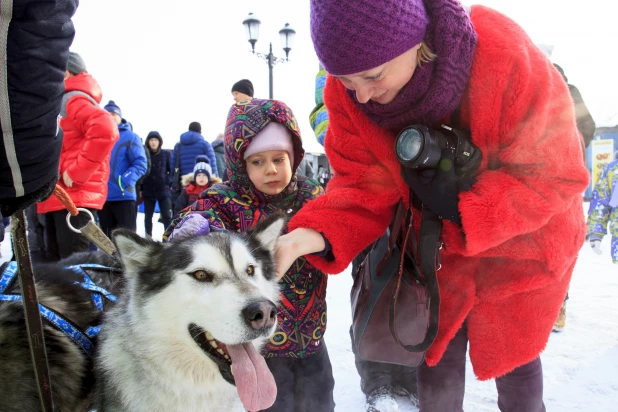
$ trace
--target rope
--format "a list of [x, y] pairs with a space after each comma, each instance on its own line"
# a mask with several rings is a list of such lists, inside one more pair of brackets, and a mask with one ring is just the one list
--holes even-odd
[[71, 214], [73, 216], [78, 216], [79, 212], [76, 207], [72, 200], [65, 190], [59, 185], [57, 184], [54, 190], [54, 194], [58, 199], [67, 209]]

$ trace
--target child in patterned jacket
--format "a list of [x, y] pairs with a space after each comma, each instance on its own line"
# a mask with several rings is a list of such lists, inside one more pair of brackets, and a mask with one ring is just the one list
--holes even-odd
[[[225, 132], [225, 149], [229, 180], [211, 187], [200, 195], [199, 199], [183, 211], [167, 230], [164, 239], [174, 240], [207, 233], [211, 230], [245, 231], [272, 213], [284, 212], [292, 216], [311, 200], [322, 194], [323, 190], [317, 182], [295, 173], [304, 155], [297, 121], [288, 106], [279, 101], [254, 99], [233, 105], [228, 115]], [[323, 337], [326, 326], [326, 293], [327, 277], [304, 258], [300, 257], [280, 280], [281, 299], [278, 309], [278, 328], [266, 345], [262, 352], [277, 384], [277, 397], [273, 406], [265, 410], [280, 412], [309, 411], [334, 412], [332, 368]]]
[[610, 227], [609, 229], [612, 236], [611, 245], [611, 255], [614, 264], [618, 264], [618, 152], [615, 153], [617, 159], [606, 165], [601, 174], [593, 192], [593, 195], [588, 214], [587, 224], [589, 241], [594, 252], [600, 255], [602, 253], [600, 247], [602, 238], [607, 234], [608, 222]]

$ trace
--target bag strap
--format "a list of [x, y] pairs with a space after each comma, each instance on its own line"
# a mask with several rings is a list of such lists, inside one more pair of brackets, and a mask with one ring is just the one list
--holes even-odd
[[422, 213], [419, 246], [419, 256], [421, 268], [426, 280], [430, 299], [429, 304], [430, 317], [427, 331], [424, 340], [416, 345], [406, 345], [400, 340], [395, 323], [397, 312], [397, 303], [401, 287], [404, 269], [403, 267], [406, 255], [405, 250], [413, 224], [410, 218], [401, 251], [397, 284], [395, 288], [390, 302], [389, 325], [392, 336], [401, 347], [410, 352], [422, 352], [427, 350], [434, 341], [438, 331], [440, 298], [435, 267], [439, 264], [439, 254], [442, 247], [441, 235], [442, 231], [442, 220], [434, 213], [424, 207]]
[[376, 274], [379, 276], [387, 265], [389, 261], [398, 238], [401, 228], [402, 222], [404, 218], [404, 214], [407, 210], [402, 200], [398, 205], [395, 213], [393, 219], [388, 227], [389, 233], [388, 249], [378, 264], [376, 268]]
[[179, 141], [177, 144], [178, 149], [177, 156], [175, 160], [175, 170], [178, 171], [179, 171], [180, 167], [180, 158], [181, 144]]

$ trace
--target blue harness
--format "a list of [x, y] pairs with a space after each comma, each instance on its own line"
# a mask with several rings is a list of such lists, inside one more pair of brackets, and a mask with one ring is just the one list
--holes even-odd
[[[79, 346], [81, 347], [88, 356], [92, 356], [94, 352], [94, 346], [91, 339], [97, 336], [101, 329], [101, 325], [93, 326], [83, 331], [59, 314], [44, 305], [39, 304], [39, 309], [42, 316], [55, 327], [64, 333]], [[73, 270], [83, 277], [83, 281], [75, 283], [85, 289], [91, 291], [93, 303], [98, 310], [102, 312], [104, 309], [104, 298], [113, 303], [117, 301], [117, 297], [106, 290], [96, 285], [88, 275], [84, 268], [109, 270], [111, 268], [105, 266], [93, 264], [78, 265], [66, 266], [65, 269]], [[11, 260], [5, 268], [0, 278], [0, 301], [16, 301], [21, 302], [22, 298], [21, 294], [6, 294], [3, 292], [10, 287], [16, 278], [17, 272], [17, 263]]]

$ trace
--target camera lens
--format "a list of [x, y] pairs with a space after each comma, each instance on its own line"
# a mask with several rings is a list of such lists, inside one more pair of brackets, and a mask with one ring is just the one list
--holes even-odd
[[423, 169], [435, 167], [439, 162], [441, 155], [440, 141], [445, 139], [441, 133], [421, 125], [414, 125], [406, 128], [400, 132], [396, 140], [395, 151], [399, 161], [402, 165], [408, 168]]
[[396, 149], [396, 153], [400, 160], [404, 162], [409, 162], [417, 158], [421, 152], [423, 145], [423, 140], [418, 130], [412, 128], [408, 128], [401, 133], [397, 140]]

